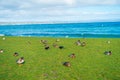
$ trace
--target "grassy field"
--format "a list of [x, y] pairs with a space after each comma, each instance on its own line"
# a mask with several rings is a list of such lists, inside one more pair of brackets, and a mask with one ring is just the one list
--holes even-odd
[[[0, 53], [0, 80], [120, 80], [120, 39], [113, 39], [103, 38], [105, 39], [98, 38], [100, 39], [94, 38], [89, 38], [85, 39], [79, 38], [60, 38], [60, 41], [56, 43], [65, 47], [64, 49], [55, 48], [51, 45], [56, 42], [56, 38], [50, 38], [30, 37], [7, 37], [4, 41], [2, 36], [1, 38], [0, 36], [0, 49], [2, 49], [5, 51], [2, 53]], [[86, 46], [82, 47], [81, 46], [77, 46], [73, 43], [79, 39], [86, 42]], [[48, 40], [48, 44], [50, 45], [50, 49], [48, 50], [44, 50], [44, 45], [39, 41], [42, 40]], [[16, 62], [16, 60], [21, 57], [24, 57], [26, 63], [21, 66], [19, 66]], [[64, 62], [68, 61], [72, 64], [70, 65], [72, 66], [68, 67], [63, 66], [63, 62]], [[76, 58], [73, 59], [67, 56], [75, 52]], [[104, 52], [110, 50], [112, 51], [112, 55], [105, 55]], [[20, 55], [16, 57], [12, 55], [17, 51]], [[109, 44], [106, 42], [108, 41], [112, 42]]]

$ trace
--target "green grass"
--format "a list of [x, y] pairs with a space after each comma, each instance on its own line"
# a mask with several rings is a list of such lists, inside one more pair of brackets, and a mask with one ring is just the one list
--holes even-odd
[[[5, 41], [1, 39], [4, 37], [0, 37], [0, 49], [4, 49], [4, 53], [0, 53], [0, 80], [120, 80], [120, 39], [100, 38], [99, 39], [95, 38], [90, 38], [86, 39], [78, 38], [82, 41], [85, 41], [87, 45], [85, 47], [77, 46], [73, 43], [75, 42], [79, 39], [77, 38], [60, 38], [60, 42], [56, 42], [60, 45], [63, 45], [65, 48], [61, 50], [59, 48], [55, 48], [51, 45], [54, 43], [55, 43], [56, 38], [50, 38], [30, 37], [6, 37]], [[40, 40], [44, 40], [42, 39], [48, 40], [49, 46], [50, 44], [50, 49], [45, 51], [44, 46], [41, 42], [40, 44]], [[24, 57], [25, 59], [25, 64], [21, 65], [23, 66], [19, 66], [16, 64], [16, 60], [21, 57]], [[66, 67], [62, 65], [64, 61], [68, 61], [71, 63], [71, 67]], [[112, 51], [112, 55], [108, 56], [109, 55], [104, 55], [104, 51], [107, 51], [110, 50]], [[76, 58], [75, 59], [71, 59], [71, 58], [67, 56], [71, 54], [74, 53], [76, 54]], [[19, 53], [19, 56], [15, 57], [16, 56], [13, 56], [14, 51]], [[107, 42], [108, 40], [112, 42], [109, 45]], [[31, 42], [31, 44], [28, 43]]]

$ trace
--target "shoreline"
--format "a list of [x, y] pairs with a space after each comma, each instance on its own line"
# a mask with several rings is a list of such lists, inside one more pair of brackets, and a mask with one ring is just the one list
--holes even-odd
[[79, 37], [66, 37], [68, 38], [64, 37], [53, 37], [47, 36], [49, 37], [43, 36], [45, 37], [39, 36], [0, 36], [0, 38], [10, 37], [21, 38], [46, 38], [57, 39], [61, 38], [59, 39], [120, 39], [120, 38], [114, 37], [115, 38], [105, 37], [107, 38], [101, 37], [83, 37], [85, 38]]
[[58, 38], [120, 38], [120, 35], [106, 34], [87, 34], [81, 35], [83, 34], [78, 35], [74, 34], [75, 35], [68, 34], [70, 35], [63, 35], [65, 34], [61, 35], [55, 34], [54, 35], [50, 34], [45, 35], [41, 34], [35, 34], [37, 35], [32, 34], [28, 35], [30, 34], [26, 35], [10, 35], [0, 34], [0, 37], [9, 36], [13, 37], [11, 36], [16, 37], [45, 37]]

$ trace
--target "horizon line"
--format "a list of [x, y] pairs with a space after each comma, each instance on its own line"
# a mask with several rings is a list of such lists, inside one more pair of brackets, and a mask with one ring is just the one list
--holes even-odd
[[72, 23], [107, 23], [116, 22], [120, 22], [120, 21], [90, 21], [92, 22], [88, 21], [84, 22], [78, 22], [80, 21], [76, 22], [78, 21], [74, 22], [75, 21], [71, 22], [65, 21], [60, 21], [56, 22], [58, 21], [54, 22], [46, 22], [48, 21], [44, 22], [37, 21], [33, 22], [35, 21], [31, 22], [33, 21], [27, 21], [23, 22], [25, 21], [17, 22], [18, 21], [6, 22], [5, 21], [3, 22], [4, 21], [0, 22], [0, 25], [14, 25], [15, 23], [15, 25], [19, 24], [17, 25], [22, 24], [65, 24], [69, 23], [67, 24]]

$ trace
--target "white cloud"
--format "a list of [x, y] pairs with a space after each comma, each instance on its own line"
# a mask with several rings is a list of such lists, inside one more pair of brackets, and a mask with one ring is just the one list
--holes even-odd
[[87, 5], [119, 5], [120, 3], [120, 1], [118, 0], [77, 0], [80, 6], [81, 5], [85, 6], [84, 5], [86, 6]]
[[12, 9], [16, 8], [15, 9], [23, 8], [22, 9], [26, 8], [24, 9], [29, 8], [27, 9], [35, 8], [39, 8], [39, 9], [44, 7], [48, 8], [46, 7], [55, 7], [59, 6], [64, 7], [70, 7], [81, 6], [85, 6], [92, 5], [90, 6], [99, 5], [120, 5], [120, 0], [46, 0], [48, 1], [44, 0], [0, 0], [0, 4], [1, 6], [0, 7], [5, 8]]
[[[95, 18], [99, 18], [99, 15], [102, 19], [102, 17], [106, 17], [107, 19], [106, 15], [109, 15], [114, 16], [117, 15], [118, 17], [120, 10], [116, 11], [117, 12], [111, 11], [110, 13], [107, 8], [104, 10], [101, 9], [105, 9], [101, 6], [119, 6], [120, 4], [120, 0], [46, 0], [48, 1], [44, 0], [0, 0], [0, 21], [5, 20], [27, 20], [25, 21], [30, 20], [37, 21], [37, 20], [41, 21], [44, 20], [48, 21], [55, 20], [59, 21], [63, 19], [64, 20], [68, 20], [69, 22], [69, 17], [71, 21], [76, 20], [83, 21], [88, 19], [89, 20]], [[94, 8], [88, 8], [92, 6]], [[96, 8], [96, 6], [99, 6], [99, 8]], [[109, 10], [111, 10], [110, 8]], [[113, 18], [115, 17], [111, 17]], [[101, 7], [103, 8], [100, 8]]]
[[76, 4], [76, 0], [65, 0], [66, 4], [71, 5], [69, 6], [74, 6]]

